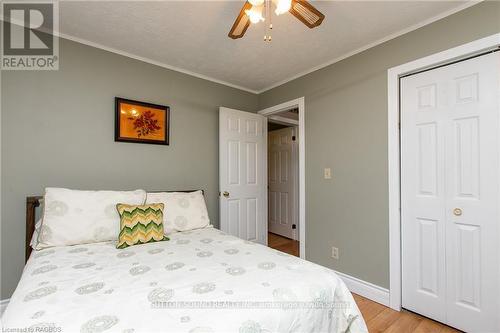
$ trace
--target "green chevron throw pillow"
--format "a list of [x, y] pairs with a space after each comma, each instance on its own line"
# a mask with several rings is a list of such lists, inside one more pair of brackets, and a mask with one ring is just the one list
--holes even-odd
[[163, 218], [164, 203], [152, 203], [152, 204], [142, 205], [137, 205], [117, 204], [117, 209], [120, 216], [120, 232], [119, 234], [117, 248], [120, 249], [135, 245], [148, 243], [152, 242], [170, 240], [164, 235]]

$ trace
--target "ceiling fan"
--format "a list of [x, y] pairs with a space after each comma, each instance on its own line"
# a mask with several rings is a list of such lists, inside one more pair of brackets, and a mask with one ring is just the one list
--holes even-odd
[[280, 15], [289, 12], [311, 29], [320, 25], [325, 16], [306, 0], [246, 0], [237, 17], [228, 35], [232, 39], [242, 38], [251, 23], [256, 24], [262, 21], [266, 21], [266, 33], [264, 37], [264, 41], [271, 41], [272, 19], [272, 14], [271, 9], [274, 4], [275, 8], [275, 14]]

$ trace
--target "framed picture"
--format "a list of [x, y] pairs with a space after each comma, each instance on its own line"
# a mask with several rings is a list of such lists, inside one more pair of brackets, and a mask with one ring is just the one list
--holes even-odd
[[169, 137], [170, 107], [116, 97], [115, 100], [115, 141], [154, 144], [169, 145]]

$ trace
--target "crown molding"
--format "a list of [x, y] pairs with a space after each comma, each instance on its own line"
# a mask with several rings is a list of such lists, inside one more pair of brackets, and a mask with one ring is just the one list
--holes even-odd
[[302, 72], [257, 91], [257, 94], [260, 94], [304, 76], [341, 61], [345, 59], [374, 47], [413, 31], [449, 16], [473, 6], [484, 1], [485, 0], [471, 0], [462, 5], [449, 10], [404, 29], [361, 47], [353, 51], [347, 53], [327, 62]]
[[[223, 85], [240, 90], [255, 94], [258, 94], [258, 91], [245, 87], [221, 80], [205, 75], [174, 66], [145, 57], [140, 56], [121, 50], [107, 46], [68, 34], [62, 33], [58, 30], [51, 32], [41, 29], [43, 31], [50, 33], [59, 38], [61, 38], [106, 51], [130, 58], [174, 71], [205, 80]], [[12, 18], [9, 22], [23, 27], [23, 22]], [[114, 0], [118, 2], [123, 0]], [[3, 21], [0, 16], [0, 22]]]
[[221, 80], [205, 75], [174, 66], [145, 57], [140, 56], [124, 51], [110, 47], [84, 39], [80, 38], [67, 34], [56, 32], [55, 35], [61, 38], [96, 48], [127, 57], [164, 68], [191, 76], [209, 81], [254, 94], [258, 94], [257, 90], [254, 90], [225, 81]]
[[[463, 4], [440, 14], [425, 20], [375, 41], [365, 45], [353, 51], [346, 53], [327, 62], [304, 71], [259, 90], [252, 89], [208, 76], [148, 58], [140, 56], [124, 51], [87, 40], [57, 31], [53, 32], [55, 36], [75, 42], [86, 45], [120, 55], [154, 65], [191, 76], [209, 81], [258, 95], [277, 87], [336, 63], [381, 44], [413, 31], [449, 16], [473, 6], [485, 0], [470, 0]], [[13, 21], [14, 24], [20, 24]]]

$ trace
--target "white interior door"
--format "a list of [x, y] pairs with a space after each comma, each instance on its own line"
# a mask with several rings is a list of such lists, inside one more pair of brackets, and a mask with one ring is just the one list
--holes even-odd
[[294, 155], [296, 153], [293, 139], [295, 131], [293, 127], [282, 128], [268, 133], [268, 206], [269, 204], [268, 217], [269, 231], [276, 234], [293, 239], [296, 238], [295, 231], [297, 214], [296, 199], [296, 169], [293, 164], [298, 164], [298, 161]]
[[500, 233], [498, 210], [499, 204], [499, 147], [500, 53], [496, 52], [414, 75], [401, 79], [401, 196], [402, 214], [402, 301], [403, 307], [469, 332], [500, 332], [500, 327], [500, 263], [499, 247]]
[[265, 151], [264, 146], [267, 127], [267, 119], [260, 115], [221, 107], [219, 111], [219, 161], [220, 199], [220, 224], [221, 230], [246, 240], [255, 241], [267, 245], [267, 233], [266, 168], [264, 155]]

